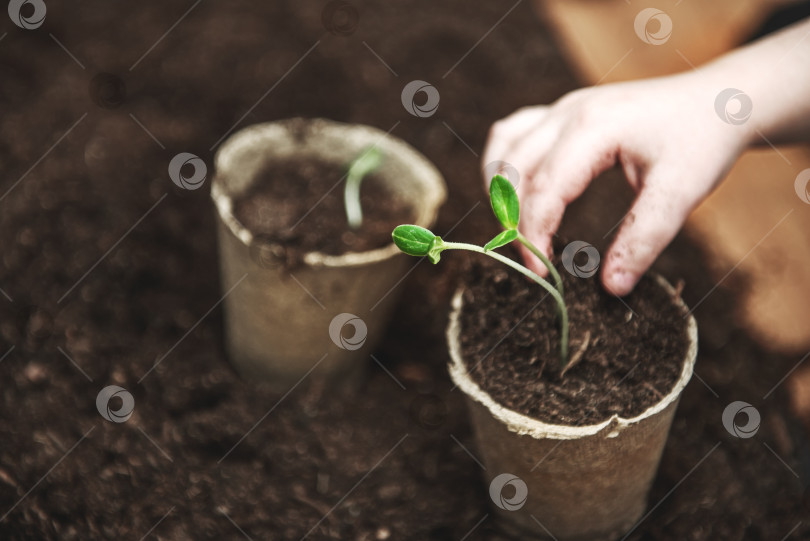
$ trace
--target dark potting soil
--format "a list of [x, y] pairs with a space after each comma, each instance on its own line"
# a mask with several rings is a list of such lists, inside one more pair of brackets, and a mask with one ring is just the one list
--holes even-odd
[[669, 294], [650, 276], [645, 276], [629, 296], [619, 299], [606, 293], [598, 282], [598, 273], [591, 278], [578, 278], [560, 268], [569, 316], [570, 359], [583, 352], [564, 374], [560, 373], [560, 334], [555, 302], [540, 286], [498, 263], [485, 260], [473, 262], [466, 276], [461, 322], [463, 355], [474, 380], [498, 402], [514, 410], [545, 422], [569, 425], [586, 425], [601, 422], [615, 414], [625, 418], [636, 417], [671, 391], [680, 376], [688, 343], [684, 310], [676, 306]]
[[276, 164], [259, 174], [256, 184], [245, 194], [234, 202], [234, 216], [257, 237], [258, 257], [269, 257], [271, 253], [291, 267], [301, 263], [308, 252], [320, 252], [331, 255], [339, 255], [349, 251], [361, 252], [383, 247], [391, 242], [391, 232], [398, 225], [412, 222], [415, 212], [407, 203], [393, 195], [381, 181], [379, 174], [371, 173], [364, 178], [360, 190], [361, 206], [363, 213], [362, 225], [355, 230], [349, 227], [344, 209], [343, 195], [345, 168], [320, 160], [306, 160], [290, 159]]
[[[223, 349], [223, 316], [214, 213], [206, 184], [194, 192], [177, 189], [165, 173], [177, 152], [195, 152], [212, 168], [215, 142], [235, 126], [302, 116], [373, 125], [407, 141], [433, 161], [446, 177], [450, 194], [434, 230], [449, 239], [485, 243], [497, 230], [480, 178], [480, 157], [490, 123], [527, 104], [549, 103], [577, 86], [547, 28], [535, 17], [531, 3], [405, 0], [394, 3], [349, 0], [360, 20], [353, 34], [325, 30], [323, 17], [336, 3], [293, 0], [208, 2], [169, 0], [158, 3], [93, 3], [93, 9], [75, 10], [68, 2], [48, 2], [47, 21], [36, 31], [16, 27], [7, 17], [1, 23], [0, 148], [0, 537], [3, 541], [133, 539], [244, 541], [250, 539], [457, 541], [505, 541], [494, 519], [488, 487], [494, 473], [482, 471], [461, 392], [450, 390], [444, 335], [447, 311], [465, 256], [446, 256], [438, 266], [416, 261], [395, 291], [402, 293], [394, 321], [368, 365], [369, 379], [360, 393], [342, 397], [307, 381], [284, 394], [239, 379]], [[736, 321], [737, 295], [746, 285], [744, 264], [717, 285], [731, 263], [711, 274], [699, 246], [684, 233], [658, 258], [658, 270], [673, 281], [683, 278], [686, 304], [696, 308], [701, 348], [695, 376], [684, 391], [650, 496], [649, 514], [627, 541], [756, 541], [810, 539], [807, 434], [789, 414], [787, 382], [777, 385], [800, 359], [754, 341]], [[619, 171], [603, 174], [566, 212], [561, 235], [595, 243], [602, 253], [633, 195]], [[721, 423], [724, 408], [735, 399], [749, 401], [761, 412], [762, 426], [753, 439], [734, 438]], [[416, 117], [402, 107], [401, 94], [407, 80], [431, 81], [441, 93], [441, 106], [433, 118]], [[101, 388], [114, 384], [125, 388], [135, 399], [134, 415], [123, 424], [103, 420], [94, 402]], [[123, 80], [127, 93], [97, 93], [93, 78], [102, 71]], [[154, 41], [191, 9], [157, 45]], [[83, 71], [54, 38], [87, 68]]]

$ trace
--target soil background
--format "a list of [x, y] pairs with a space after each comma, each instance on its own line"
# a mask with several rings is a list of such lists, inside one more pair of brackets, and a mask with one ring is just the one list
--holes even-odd
[[[411, 539], [416, 540], [503, 539], [487, 505], [490, 473], [479, 468], [461, 394], [450, 390], [443, 337], [449, 299], [465, 257], [447, 257], [438, 268], [419, 261], [399, 287], [403, 299], [387, 338], [369, 362], [369, 379], [359, 394], [340, 396], [308, 382], [283, 395], [238, 380], [224, 355], [214, 215], [207, 188], [189, 191], [174, 187], [166, 171], [178, 152], [198, 154], [213, 176], [213, 154], [224, 135], [252, 123], [301, 115], [374, 125], [413, 144], [439, 167], [449, 184], [450, 197], [434, 230], [449, 240], [484, 242], [496, 231], [480, 178], [478, 158], [490, 123], [524, 105], [550, 102], [577, 85], [547, 31], [526, 2], [351, 1], [356, 16], [332, 18], [326, 2], [170, 1], [152, 5], [88, 0], [77, 3], [48, 2], [43, 26], [26, 31], [0, 16], [0, 382], [0, 539]], [[705, 270], [712, 250], [681, 235], [656, 265], [670, 281], [685, 280], [684, 297], [700, 323], [700, 354], [695, 377], [684, 393], [650, 498], [650, 511], [628, 540], [777, 540], [810, 538], [807, 490], [810, 460], [806, 433], [789, 416], [783, 378], [799, 360], [751, 341], [736, 320], [736, 299], [747, 283], [738, 269], [718, 287]], [[562, 234], [603, 248], [632, 196], [619, 173], [606, 173], [567, 213]], [[763, 416], [754, 438], [734, 438], [722, 427], [721, 412], [735, 399], [752, 403]], [[429, 81], [441, 94], [438, 112], [427, 119], [410, 115], [401, 104], [402, 87], [414, 79]], [[126, 423], [109, 423], [96, 412], [96, 394], [113, 383], [134, 395], [135, 413]]]

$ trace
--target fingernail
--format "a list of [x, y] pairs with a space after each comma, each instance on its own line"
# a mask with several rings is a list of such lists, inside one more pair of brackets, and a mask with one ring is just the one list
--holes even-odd
[[611, 289], [616, 293], [620, 295], [624, 295], [630, 292], [634, 284], [634, 276], [629, 272], [622, 270], [612, 272], [610, 279]]

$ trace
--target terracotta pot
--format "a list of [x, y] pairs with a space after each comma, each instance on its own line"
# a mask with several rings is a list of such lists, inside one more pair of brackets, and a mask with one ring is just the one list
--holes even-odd
[[[261, 173], [276, 162], [293, 158], [312, 158], [330, 162], [340, 170], [372, 144], [382, 151], [385, 159], [376, 173], [392, 195], [409, 203], [414, 210], [414, 223], [426, 227], [432, 226], [446, 195], [445, 184], [439, 172], [427, 159], [406, 143], [375, 128], [316, 119], [291, 119], [251, 126], [232, 135], [217, 152], [215, 160], [216, 173], [211, 192], [219, 219], [218, 229], [222, 286], [224, 294], [226, 346], [231, 361], [243, 378], [268, 380], [280, 389], [288, 389], [309, 374], [338, 383], [355, 383], [362, 374], [371, 353], [383, 333], [397, 296], [397, 285], [411, 262], [392, 243], [381, 248], [359, 253], [349, 252], [336, 256], [315, 252], [305, 254], [304, 265], [289, 273], [273, 254], [272, 247], [265, 245], [232, 216], [233, 202], [253, 186]], [[344, 325], [354, 327], [354, 332], [340, 332]]]
[[[691, 377], [697, 353], [697, 327], [693, 317], [687, 319], [688, 346], [680, 378], [672, 390], [660, 401], [636, 417], [627, 419], [615, 415], [602, 423], [586, 426], [573, 426], [548, 424], [514, 411], [498, 403], [469, 377], [461, 351], [460, 337], [461, 333], [460, 315], [463, 308], [462, 289], [454, 295], [447, 336], [451, 358], [449, 369], [452, 380], [465, 394], [479, 452], [486, 467], [486, 481], [490, 486], [493, 508], [506, 530], [519, 531], [521, 536], [562, 541], [586, 541], [613, 540], [633, 527], [645, 511], [649, 489], [655, 476], [680, 395]], [[658, 278], [659, 283], [674, 297], [674, 290], [664, 279]], [[678, 305], [686, 315], [686, 306], [677, 298]]]

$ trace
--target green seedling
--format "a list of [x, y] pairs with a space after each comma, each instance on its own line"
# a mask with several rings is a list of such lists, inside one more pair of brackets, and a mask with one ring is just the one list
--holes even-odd
[[362, 224], [363, 216], [360, 201], [360, 187], [363, 180], [366, 176], [373, 172], [381, 165], [383, 158], [381, 151], [374, 146], [366, 148], [363, 153], [349, 164], [344, 190], [344, 205], [348, 223], [351, 229], [358, 229]]
[[[435, 264], [439, 262], [441, 253], [446, 250], [465, 250], [484, 254], [501, 262], [533, 280], [549, 293], [556, 302], [560, 326], [560, 344], [561, 372], [565, 371], [569, 364], [568, 355], [568, 315], [563, 294], [563, 285], [560, 275], [546, 256], [518, 231], [520, 209], [517, 195], [511, 183], [501, 175], [495, 175], [490, 185], [490, 201], [494, 214], [504, 229], [483, 247], [465, 243], [447, 242], [427, 229], [414, 225], [401, 225], [395, 228], [392, 234], [393, 241], [402, 252], [414, 256], [426, 256]], [[516, 240], [521, 243], [543, 262], [554, 281], [554, 285], [519, 263], [494, 251]]]

